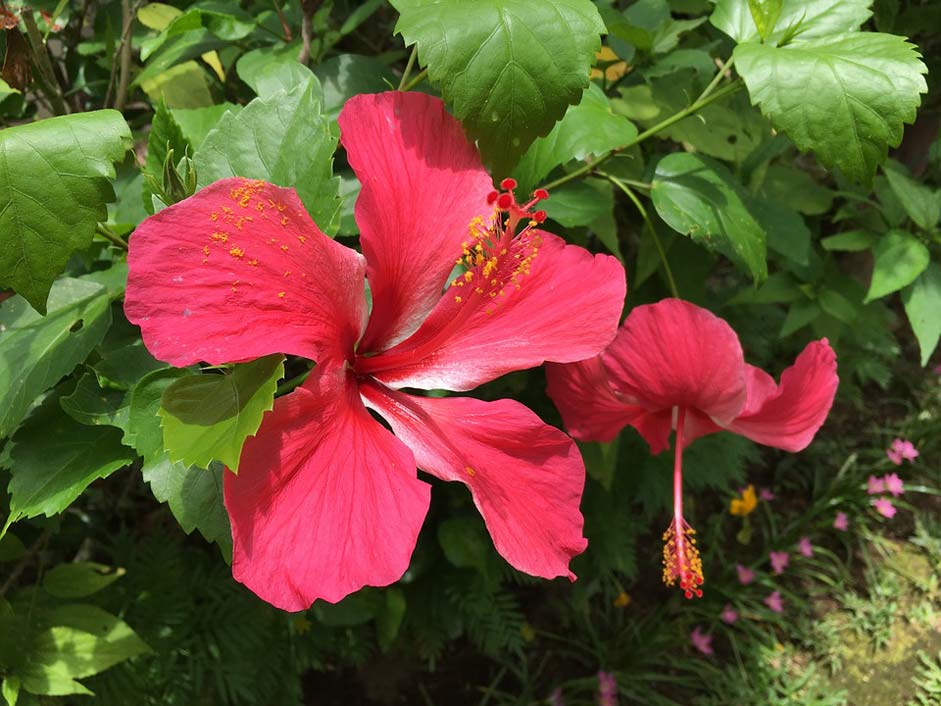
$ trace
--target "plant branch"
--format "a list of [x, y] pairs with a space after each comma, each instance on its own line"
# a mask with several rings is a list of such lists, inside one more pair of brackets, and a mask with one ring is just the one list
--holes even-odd
[[286, 43], [290, 43], [293, 39], [293, 35], [289, 25], [278, 0], [272, 0], [272, 2], [283, 31], [283, 38]]
[[128, 243], [125, 241], [104, 224], [99, 223], [96, 227], [96, 234], [102, 237], [118, 247], [126, 251], [128, 250]]
[[297, 58], [298, 62], [306, 66], [309, 62], [311, 57], [311, 47], [313, 36], [313, 17], [321, 4], [321, 0], [301, 0], [301, 5], [303, 13], [301, 32], [302, 46]]
[[404, 91], [409, 91], [424, 80], [427, 76], [427, 69], [423, 69], [411, 80], [405, 85], [401, 86], [399, 90]]
[[397, 90], [402, 91], [404, 86], [405, 86], [416, 59], [417, 53], [417, 45], [414, 45], [410, 54], [404, 71]]
[[653, 225], [645, 208], [634, 192], [621, 180], [614, 176], [600, 171], [598, 175], [605, 178], [617, 187], [628, 196], [640, 213], [646, 225], [658, 251], [672, 295], [676, 298], [680, 298], [677, 285], [672, 272], [666, 253]]
[[696, 102], [701, 101], [709, 96], [713, 92], [732, 65], [735, 60], [730, 56], [727, 60], [720, 65], [716, 74], [697, 99]]
[[22, 20], [27, 31], [27, 37], [33, 61], [37, 69], [36, 79], [50, 103], [54, 113], [58, 115], [64, 115], [70, 112], [62, 94], [62, 90], [55, 73], [50, 56], [31, 12], [27, 11], [22, 14]]
[[658, 123], [640, 134], [631, 141], [620, 147], [606, 153], [592, 162], [587, 163], [575, 170], [543, 186], [546, 190], [550, 190], [569, 182], [582, 177], [596, 170], [599, 166], [618, 153], [635, 145], [639, 144], [676, 123], [694, 114], [708, 105], [737, 91], [743, 87], [741, 80], [736, 80], [727, 86], [695, 101], [686, 108]]
[[52, 533], [52, 527], [47, 527], [36, 541], [20, 559], [0, 588], [0, 597], [4, 596], [7, 591], [11, 588], [35, 556], [43, 550], [49, 539]]

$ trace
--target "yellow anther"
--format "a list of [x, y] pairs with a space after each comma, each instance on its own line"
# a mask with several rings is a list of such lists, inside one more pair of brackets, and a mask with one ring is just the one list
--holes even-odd
[[289, 248], [288, 247], [287, 245], [281, 245], [280, 248], [283, 252], [287, 252]]
[[291, 271], [285, 271], [283, 275], [284, 277], [288, 277], [291, 275]]
[[245, 254], [243, 249], [237, 247], [233, 247], [229, 252], [230, 256], [237, 258], [242, 258]]
[[248, 264], [253, 267], [257, 267], [258, 263], [258, 261], [257, 259], [253, 259], [249, 261]]
[[207, 256], [210, 254], [209, 247], [208, 245], [203, 247], [203, 253], [206, 257]]
[[282, 291], [278, 293], [278, 297], [281, 298], [285, 298], [286, 292], [284, 291]]
[[463, 301], [462, 297], [458, 296], [455, 296], [454, 299], [456, 303], [460, 303]]
[[217, 232], [212, 233], [211, 239], [216, 242], [226, 243], [228, 238], [228, 234], [224, 232]]
[[463, 276], [465, 281], [468, 282], [472, 281], [474, 274], [472, 271], [468, 271], [463, 274]]
[[465, 471], [470, 477], [474, 477], [476, 473], [475, 469], [469, 466], [465, 466]]

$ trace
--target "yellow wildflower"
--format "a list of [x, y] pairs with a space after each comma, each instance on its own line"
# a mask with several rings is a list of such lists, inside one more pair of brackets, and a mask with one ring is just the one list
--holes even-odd
[[733, 498], [730, 502], [730, 514], [737, 516], [745, 516], [751, 513], [755, 508], [757, 504], [757, 499], [755, 489], [753, 485], [749, 485], [742, 493], [741, 497]]

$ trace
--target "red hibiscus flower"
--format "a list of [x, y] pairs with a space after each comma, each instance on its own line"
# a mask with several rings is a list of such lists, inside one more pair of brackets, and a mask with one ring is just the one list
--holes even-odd
[[783, 374], [779, 385], [766, 372], [745, 363], [740, 343], [731, 326], [708, 311], [682, 300], [670, 299], [632, 309], [610, 347], [596, 358], [569, 365], [547, 365], [548, 392], [560, 411], [569, 433], [580, 440], [611, 441], [625, 425], [632, 425], [646, 440], [653, 454], [668, 449], [670, 431], [675, 428], [674, 517], [664, 536], [664, 582], [671, 586], [677, 581], [687, 597], [701, 594], [702, 568], [693, 530], [682, 516], [682, 450], [699, 437], [725, 429], [762, 444], [796, 452], [809, 444], [830, 410], [838, 383], [835, 355], [826, 339], [810, 343]]
[[[596, 355], [614, 338], [625, 291], [624, 268], [611, 256], [595, 256], [537, 228], [545, 214], [530, 210], [544, 193], [523, 206], [514, 201], [511, 179], [496, 193], [476, 151], [438, 99], [419, 94], [388, 93], [351, 98], [339, 118], [343, 145], [362, 186], [355, 213], [361, 232], [362, 255], [327, 238], [310, 219], [293, 190], [239, 178], [220, 181], [142, 223], [131, 239], [125, 311], [155, 356], [174, 365], [235, 363], [278, 352], [314, 359], [317, 366], [302, 387], [276, 400], [257, 434], [245, 442], [237, 475], [225, 474], [225, 503], [233, 526], [233, 575], [266, 601], [289, 611], [307, 608], [316, 598], [334, 602], [364, 586], [394, 583], [405, 572], [429, 503], [430, 487], [417, 477], [416, 465], [433, 476], [467, 485], [499, 552], [516, 568], [540, 577], [570, 576], [569, 560], [586, 548], [579, 507], [585, 470], [574, 442], [514, 400], [487, 402], [465, 397], [432, 398], [401, 392], [401, 388], [468, 390], [508, 372], [540, 365], [543, 361], [572, 362]], [[384, 417], [394, 434], [373, 418], [367, 407]], [[464, 270], [447, 286], [456, 261]], [[372, 297], [371, 312], [364, 293], [367, 279]]]

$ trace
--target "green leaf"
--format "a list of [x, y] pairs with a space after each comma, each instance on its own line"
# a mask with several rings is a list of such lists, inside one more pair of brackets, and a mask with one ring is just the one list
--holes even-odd
[[861, 230], [852, 230], [829, 236], [821, 240], [821, 244], [824, 249], [830, 251], [862, 251], [870, 248], [878, 241], [878, 236], [870, 232]]
[[86, 373], [80, 378], [73, 392], [60, 398], [60, 406], [70, 417], [84, 425], [108, 425], [120, 428], [126, 427], [129, 401], [127, 394], [123, 391], [102, 388], [94, 374]]
[[314, 84], [313, 94], [322, 102], [322, 91], [318, 80], [311, 70], [297, 61], [297, 47], [289, 46], [284, 48], [264, 48], [252, 50], [241, 56], [236, 64], [237, 75], [261, 98], [267, 98], [280, 91], [288, 93], [299, 87], [303, 90], [310, 84]]
[[0, 287], [12, 287], [42, 314], [46, 313], [46, 299], [54, 280], [64, 269], [73, 252], [89, 246], [98, 222], [107, 220], [106, 203], [115, 199], [109, 180], [115, 178], [114, 163], [122, 159], [131, 142], [131, 134], [123, 117], [118, 111], [104, 110], [52, 118], [0, 130], [0, 231], [3, 235], [3, 246], [0, 250]]
[[116, 570], [109, 566], [91, 562], [77, 562], [60, 564], [49, 570], [43, 578], [42, 588], [52, 596], [68, 599], [87, 596], [102, 590], [121, 577], [126, 572], [122, 569]]
[[192, 109], [211, 106], [214, 102], [207, 75], [201, 64], [194, 60], [189, 60], [177, 64], [146, 78], [139, 79], [141, 88], [153, 102], [164, 102], [169, 108], [180, 109]]
[[549, 218], [566, 227], [586, 226], [612, 212], [614, 205], [612, 186], [608, 181], [597, 179], [587, 179], [566, 184], [554, 190], [548, 200], [542, 203]]
[[176, 380], [164, 391], [159, 412], [163, 429], [164, 446], [169, 452], [170, 460], [206, 468], [212, 460], [219, 460], [236, 474], [244, 440], [258, 431], [265, 413], [272, 409], [278, 382], [284, 375], [284, 355], [272, 355], [251, 362], [234, 365], [230, 373], [193, 375]]
[[941, 218], [941, 192], [936, 192], [927, 186], [912, 179], [902, 165], [892, 159], [882, 166], [889, 185], [908, 215], [916, 225], [925, 230], [931, 230], [936, 226]]
[[858, 307], [852, 302], [835, 289], [829, 288], [825, 288], [818, 292], [818, 302], [822, 310], [842, 322], [848, 324], [852, 324], [858, 316], [859, 312]]
[[0, 685], [0, 694], [5, 700], [8, 706], [16, 706], [21, 685], [20, 678], [13, 676], [6, 676]]
[[760, 36], [764, 40], [768, 38], [774, 30], [782, 11], [783, 0], [748, 0], [748, 5], [750, 13]]
[[385, 652], [391, 647], [399, 632], [407, 607], [406, 597], [402, 590], [393, 586], [384, 591], [385, 604], [376, 617], [376, 630], [380, 649]]
[[922, 366], [926, 365], [941, 337], [941, 267], [936, 263], [931, 263], [911, 285], [902, 292], [902, 299], [906, 313], [920, 347]]
[[808, 265], [811, 248], [811, 233], [801, 215], [774, 201], [751, 199], [750, 209], [766, 232], [767, 248], [799, 265]]
[[808, 172], [798, 168], [781, 164], [772, 164], [767, 168], [758, 193], [767, 200], [775, 202], [806, 215], [819, 215], [829, 211], [833, 201], [833, 191], [816, 182]]
[[435, 82], [472, 139], [477, 140], [483, 155], [497, 177], [509, 174], [518, 159], [537, 137], [546, 135], [568, 106], [580, 100], [605, 27], [593, 3], [586, 0], [390, 0], [401, 16], [394, 31], [402, 35], [407, 46], [417, 44], [419, 62], [428, 68], [430, 79]]
[[521, 159], [513, 173], [520, 185], [521, 193], [527, 194], [556, 167], [575, 159], [581, 160], [590, 155], [598, 155], [629, 143], [637, 137], [637, 129], [630, 121], [612, 111], [608, 100], [601, 88], [593, 83], [585, 92], [580, 103], [570, 107], [563, 118], [546, 137], [536, 139]]
[[321, 84], [324, 97], [324, 114], [335, 120], [346, 101], [353, 96], [363, 93], [378, 93], [397, 87], [397, 79], [387, 65], [375, 57], [350, 54], [341, 54], [331, 58], [315, 67], [314, 72]]
[[239, 114], [226, 113], [196, 151], [195, 159], [200, 187], [226, 177], [237, 176], [268, 181], [281, 186], [294, 188], [315, 222], [327, 233], [335, 233], [338, 224], [340, 205], [338, 194], [339, 181], [332, 173], [332, 157], [337, 145], [337, 136], [331, 126], [332, 122], [322, 115], [314, 84], [310, 83], [287, 94], [279, 92], [267, 98], [255, 98]]
[[474, 568], [484, 575], [488, 574], [489, 557], [491, 550], [489, 543], [478, 522], [465, 518], [457, 517], [444, 520], [438, 526], [437, 535], [438, 541], [449, 563], [459, 568]]
[[0, 304], [0, 409], [0, 438], [7, 436], [17, 427], [37, 396], [53, 385], [82, 361], [103, 338], [111, 323], [111, 312], [107, 290], [99, 284], [77, 279], [61, 279], [54, 284], [49, 295], [47, 317], [39, 316], [22, 297], [15, 297]]
[[885, 160], [889, 146], [897, 146], [902, 138], [903, 124], [914, 121], [921, 94], [927, 90], [924, 74], [927, 70], [914, 46], [899, 36], [856, 32], [812, 39], [801, 39], [781, 48], [755, 43], [738, 44], [733, 54], [736, 66], [745, 81], [751, 98], [779, 131], [786, 133], [800, 150], [813, 151], [824, 166], [839, 168], [849, 179], [869, 185], [878, 165]]
[[63, 511], [96, 479], [103, 478], [134, 461], [136, 455], [121, 443], [122, 432], [110, 426], [91, 427], [80, 424], [62, 412], [54, 395], [46, 401], [13, 436], [10, 457], [11, 478], [8, 489], [10, 494], [10, 515], [6, 526], [19, 519], [33, 517], [43, 514], [50, 517]]
[[147, 155], [142, 172], [145, 178], [142, 190], [142, 200], [145, 208], [150, 215], [154, 212], [152, 197], [153, 192], [147, 177], [155, 181], [158, 185], [163, 183], [164, 165], [172, 149], [173, 155], [173, 161], [174, 165], [186, 155], [190, 146], [184, 137], [182, 131], [173, 114], [162, 100], [155, 105], [155, 113], [148, 138], [148, 144]]
[[241, 110], [241, 106], [226, 102], [220, 104], [204, 107], [188, 109], [184, 108], [171, 109], [171, 114], [180, 127], [185, 141], [189, 143], [193, 150], [198, 149], [204, 141], [206, 137], [228, 111], [236, 115]]
[[143, 469], [143, 478], [149, 485], [158, 502], [167, 503], [171, 512], [185, 533], [189, 534], [196, 530], [208, 541], [217, 543], [226, 558], [230, 560], [232, 548], [230, 523], [223, 502], [223, 475], [226, 471], [216, 463], [209, 469], [188, 467], [181, 463], [174, 463], [169, 460], [168, 454], [164, 452], [151, 462], [145, 462]]
[[804, 300], [802, 301], [794, 302], [789, 309], [779, 334], [781, 338], [787, 337], [816, 320], [821, 315], [822, 311], [820, 307], [815, 301]]
[[190, 375], [190, 372], [184, 369], [169, 368], [155, 371], [144, 376], [131, 392], [127, 427], [123, 439], [125, 443], [131, 445], [144, 458], [145, 462], [156, 459], [164, 452], [163, 435], [158, 414], [163, 393], [175, 380]]
[[[774, 44], [797, 28], [800, 39], [827, 36], [842, 32], [850, 32], [859, 28], [871, 15], [869, 8], [872, 0], [785, 0], [779, 3], [765, 1], [756, 4], [767, 5], [780, 4], [781, 8], [773, 29], [769, 31], [766, 40]], [[739, 43], [755, 41], [761, 38], [751, 7], [753, 0], [718, 0], [714, 11], [710, 18], [711, 23]]]
[[94, 606], [74, 605], [59, 609], [60, 616], [50, 616], [54, 622], [71, 622], [83, 626], [59, 625], [46, 629], [36, 636], [29, 645], [25, 671], [21, 676], [23, 689], [31, 693], [46, 695], [91, 694], [89, 690], [75, 680], [99, 673], [121, 662], [149, 651], [148, 647], [125, 622]]
[[766, 249], [766, 233], [749, 206], [749, 197], [725, 166], [707, 157], [685, 153], [675, 153], [662, 158], [656, 168], [651, 195], [655, 207], [662, 219], [676, 231], [688, 235], [697, 243], [723, 254], [749, 273], [757, 283], [767, 276]]
[[902, 288], [911, 283], [928, 267], [930, 256], [928, 248], [914, 236], [901, 231], [893, 230], [882, 236], [873, 247], [874, 267], [869, 289], [865, 299], [866, 303], [885, 296]]

